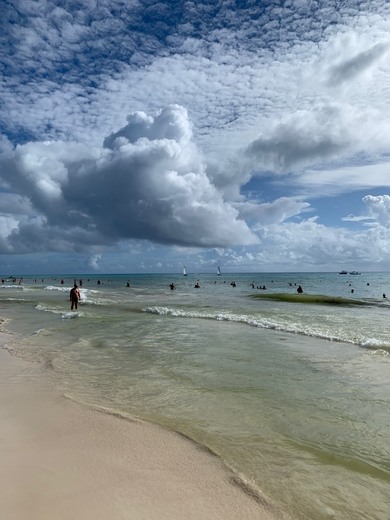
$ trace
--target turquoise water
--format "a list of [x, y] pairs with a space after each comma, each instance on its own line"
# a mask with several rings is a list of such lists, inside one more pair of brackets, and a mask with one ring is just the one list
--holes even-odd
[[[185, 434], [213, 450], [235, 471], [294, 520], [351, 519], [389, 520], [390, 516], [390, 406], [390, 335], [389, 330], [390, 304], [382, 293], [390, 293], [390, 275], [386, 273], [364, 273], [354, 276], [335, 273], [252, 273], [217, 276], [213, 274], [165, 275], [83, 276], [82, 299], [77, 312], [70, 312], [69, 291], [74, 278], [55, 276], [26, 277], [21, 284], [6, 281], [0, 288], [0, 315], [11, 319], [7, 326], [21, 338], [8, 348], [21, 357], [42, 362], [61, 392], [77, 400], [150, 420]], [[364, 302], [362, 306], [318, 305], [254, 299], [252, 294], [295, 293], [299, 283], [307, 294], [338, 296]], [[176, 290], [170, 291], [170, 282], [176, 283]], [[200, 289], [193, 288], [199, 279]]]

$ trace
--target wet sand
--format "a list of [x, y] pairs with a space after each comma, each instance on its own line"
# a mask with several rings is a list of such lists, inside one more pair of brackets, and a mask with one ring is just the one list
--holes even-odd
[[57, 393], [42, 367], [13, 357], [1, 347], [10, 338], [7, 334], [0, 333], [0, 517], [9, 520], [77, 520], [167, 519], [172, 520], [254, 519], [270, 520], [276, 518], [275, 513], [258, 494], [251, 495], [250, 490], [214, 456], [183, 437], [152, 424], [141, 421], [121, 418], [74, 403]]

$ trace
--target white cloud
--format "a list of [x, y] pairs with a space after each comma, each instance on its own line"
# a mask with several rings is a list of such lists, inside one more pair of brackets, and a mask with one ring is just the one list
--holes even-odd
[[390, 188], [390, 162], [380, 162], [382, 163], [339, 167], [333, 169], [313, 170], [307, 170], [295, 176], [293, 182], [304, 193], [310, 193], [313, 197], [337, 195], [342, 193], [365, 189], [369, 190], [376, 187]]
[[330, 67], [328, 83], [331, 85], [347, 82], [371, 68], [377, 61], [386, 56], [388, 52], [389, 46], [389, 42], [380, 42], [367, 49], [363, 50], [352, 57], [347, 59], [344, 57], [340, 60], [338, 64]]
[[[139, 240], [161, 244], [177, 244], [207, 264], [216, 250], [201, 254], [197, 248], [221, 248], [236, 266], [267, 260], [290, 266], [296, 261], [321, 264], [337, 242], [345, 255], [367, 253], [365, 241], [375, 242], [370, 253], [384, 251], [387, 232], [386, 204], [370, 199], [369, 190], [388, 189], [388, 156], [390, 145], [389, 37], [390, 25], [387, 5], [382, 0], [333, 2], [319, 0], [314, 4], [293, 0], [282, 5], [247, 3], [237, 8], [230, 2], [147, 3], [140, 0], [103, 0], [80, 5], [77, 10], [55, 1], [28, 3], [17, 0], [15, 9], [3, 9], [4, 36], [0, 41], [0, 57], [3, 74], [0, 91], [3, 106], [0, 127], [0, 188], [13, 204], [0, 197], [2, 251], [82, 251], [87, 254]], [[354, 190], [366, 190], [367, 215], [355, 215], [346, 207], [345, 231], [336, 221], [331, 228], [321, 228], [321, 215], [303, 221], [314, 198], [335, 196]], [[246, 195], [245, 186], [255, 180], [258, 193]], [[298, 249], [292, 234], [305, 246]], [[105, 255], [98, 261], [102, 269], [106, 259]], [[371, 230], [362, 228], [370, 221]], [[257, 249], [260, 234], [261, 252]]]
[[246, 248], [240, 256], [237, 251], [233, 251], [229, 254], [225, 254], [223, 265], [227, 265], [244, 268], [248, 271], [295, 271], [321, 271], [334, 270], [336, 266], [352, 265], [361, 270], [363, 265], [366, 270], [381, 266], [386, 267], [390, 251], [390, 230], [389, 226], [378, 225], [359, 232], [352, 232], [348, 229], [340, 227], [336, 228], [329, 228], [317, 222], [315, 217], [297, 222], [288, 222], [263, 227], [259, 232], [261, 243], [261, 248]]
[[92, 256], [91, 256], [88, 263], [88, 267], [89, 267], [95, 271], [98, 271], [99, 269], [99, 263], [102, 257], [102, 255], [100, 254], [96, 254]]
[[390, 195], [384, 195], [376, 196], [368, 195], [363, 198], [364, 203], [367, 207], [368, 213], [368, 217], [376, 221], [380, 225], [387, 228], [390, 228]]
[[[26, 250], [28, 243], [34, 250], [75, 248], [95, 244], [110, 244], [126, 239], [138, 238], [164, 243], [201, 246], [206, 247], [255, 243], [257, 239], [231, 203], [226, 202], [207, 177], [201, 156], [192, 141], [191, 127], [185, 109], [176, 105], [162, 110], [155, 118], [140, 113], [129, 116], [127, 125], [105, 140], [106, 149], [88, 149], [82, 145], [63, 143], [31, 143], [18, 147], [3, 158], [2, 165], [3, 177], [12, 189], [30, 199], [38, 219], [20, 219], [18, 229], [14, 229], [9, 238], [13, 251]], [[34, 235], [34, 242], [26, 238]]]
[[254, 229], [257, 229], [257, 225], [262, 227], [266, 225], [277, 223], [282, 223], [291, 218], [309, 210], [310, 204], [306, 202], [285, 197], [282, 197], [272, 202], [260, 203], [251, 202], [237, 203], [233, 204], [240, 212], [241, 217], [246, 220], [255, 221]]

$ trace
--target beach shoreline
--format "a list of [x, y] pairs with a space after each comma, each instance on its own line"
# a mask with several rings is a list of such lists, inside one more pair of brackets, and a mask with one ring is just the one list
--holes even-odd
[[122, 419], [112, 414], [92, 409], [72, 401], [57, 393], [47, 377], [42, 366], [12, 356], [2, 347], [13, 337], [4, 332], [0, 332], [0, 422], [2, 463], [0, 467], [0, 517], [9, 520], [74, 520], [164, 519], [249, 519], [270, 520], [276, 518], [276, 513], [259, 494], [253, 491], [215, 456], [180, 435], [144, 421]]

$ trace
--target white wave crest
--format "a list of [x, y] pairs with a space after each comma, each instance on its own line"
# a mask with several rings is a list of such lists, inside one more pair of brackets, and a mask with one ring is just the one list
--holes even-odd
[[33, 333], [34, 337], [35, 335], [39, 335], [44, 332], [45, 332], [46, 329], [44, 328], [40, 328], [42, 329], [38, 329]]
[[287, 323], [283, 322], [276, 322], [263, 317], [247, 315], [241, 315], [225, 312], [214, 312], [194, 311], [165, 307], [156, 306], [143, 308], [143, 312], [154, 314], [177, 317], [207, 319], [221, 321], [228, 321], [245, 324], [254, 327], [307, 336], [334, 342], [339, 342], [353, 344], [366, 348], [374, 350], [381, 350], [390, 352], [390, 345], [382, 341], [373, 338], [362, 341], [361, 339], [335, 335], [319, 328], [292, 322]]
[[372, 350], [382, 350], [388, 352], [390, 352], [390, 344], [375, 338], [367, 338], [367, 339], [361, 342], [360, 346]]
[[77, 318], [83, 315], [81, 312], [75, 311], [72, 311], [68, 312], [62, 313], [62, 319], [72, 319]]
[[64, 310], [62, 309], [57, 309], [40, 304], [38, 304], [35, 308], [38, 310], [45, 312], [49, 312], [57, 315], [61, 315], [62, 318], [66, 319], [78, 317], [84, 315], [84, 313], [77, 311], [70, 311], [64, 312]]
[[157, 306], [153, 307], [147, 307], [143, 309], [144, 312], [161, 315], [168, 315], [176, 317], [196, 318], [216, 320], [219, 321], [229, 321], [247, 324], [252, 326], [273, 329], [278, 327], [276, 323], [266, 320], [260, 320], [252, 316], [242, 315], [238, 315], [230, 313], [193, 311], [184, 310], [165, 307], [160, 307]]
[[56, 314], [61, 314], [63, 311], [49, 307], [45, 305], [41, 304], [37, 304], [35, 308], [36, 309], [40, 311], [49, 312]]
[[45, 287], [44, 290], [53, 291], [69, 292], [71, 288], [72, 287], [62, 286], [54, 286], [50, 285]]

